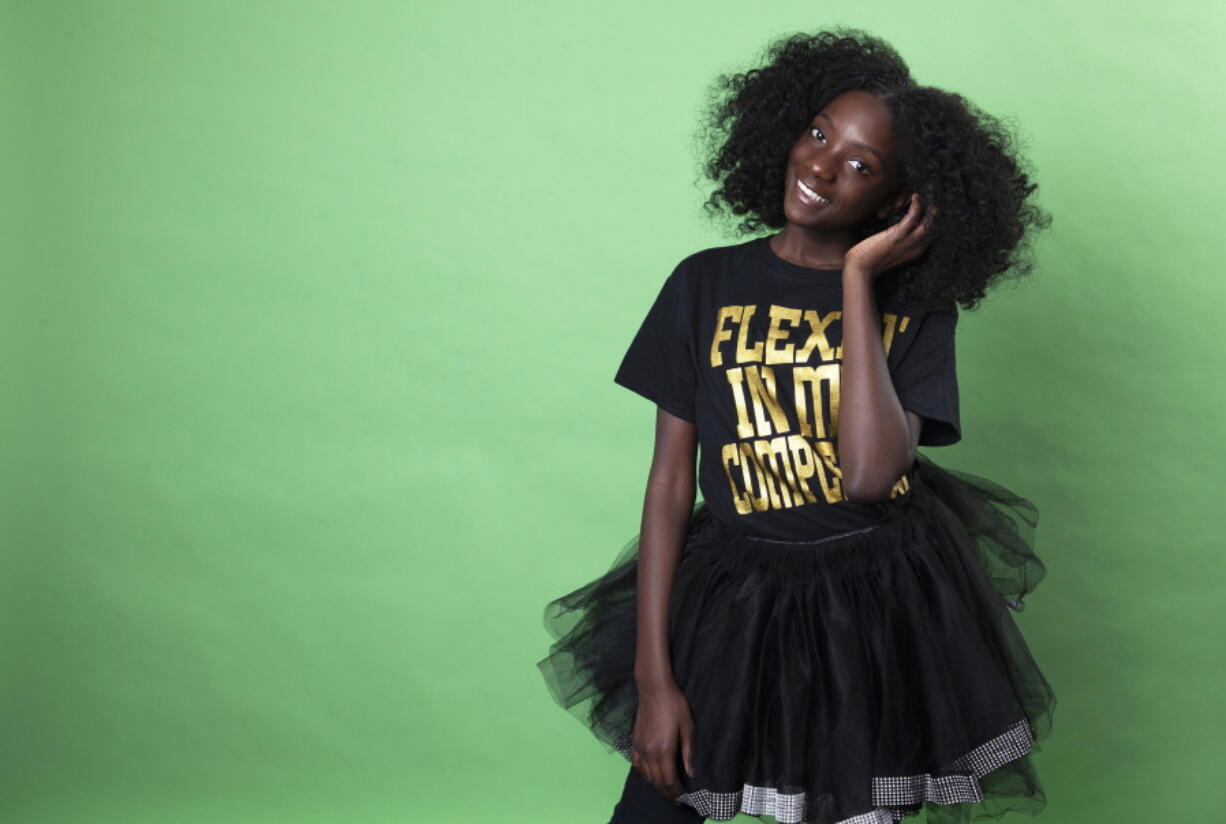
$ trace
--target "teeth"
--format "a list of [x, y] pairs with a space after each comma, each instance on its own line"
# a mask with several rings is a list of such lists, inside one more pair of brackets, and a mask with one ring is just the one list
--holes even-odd
[[798, 179], [797, 183], [801, 190], [807, 194], [810, 198], [818, 201], [824, 204], [830, 202], [821, 196]]

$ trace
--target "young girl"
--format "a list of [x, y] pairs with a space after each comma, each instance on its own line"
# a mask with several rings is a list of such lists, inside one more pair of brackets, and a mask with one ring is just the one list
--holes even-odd
[[959, 306], [972, 310], [996, 282], [1030, 272], [1029, 239], [1051, 219], [1029, 200], [1034, 189], [1003, 126], [958, 95], [916, 84], [891, 46], [856, 29], [841, 29], [777, 41], [760, 69], [722, 78], [707, 122], [716, 148], [705, 169], [718, 185], [706, 208], [744, 216], [742, 231], [779, 230], [744, 242], [695, 252], [674, 267], [627, 351], [614, 380], [657, 404], [655, 445], [639, 534], [624, 547], [606, 574], [547, 605], [544, 622], [556, 641], [539, 665], [555, 701], [631, 763], [613, 823], [726, 820], [743, 813], [788, 824], [891, 824], [924, 809], [935, 824], [1042, 809], [1046, 800], [1029, 758], [1049, 731], [1056, 699], [1011, 617], [1046, 572], [1032, 548], [1037, 511], [1030, 502], [983, 478], [939, 466], [916, 450], [961, 440], [954, 338]]

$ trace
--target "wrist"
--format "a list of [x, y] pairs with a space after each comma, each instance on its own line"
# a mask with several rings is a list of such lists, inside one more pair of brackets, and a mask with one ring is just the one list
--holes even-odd
[[639, 691], [644, 692], [664, 688], [670, 686], [673, 682], [671, 671], [664, 670], [658, 668], [641, 673], [636, 671], [634, 678], [636, 687]]
[[846, 263], [843, 270], [842, 277], [844, 284], [864, 282], [871, 283], [875, 275], [871, 268], [858, 262], [851, 261]]

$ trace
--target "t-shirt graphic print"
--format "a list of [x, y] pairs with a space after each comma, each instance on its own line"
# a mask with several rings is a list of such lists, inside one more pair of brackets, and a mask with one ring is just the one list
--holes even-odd
[[[623, 358], [613, 380], [697, 427], [700, 452], [698, 486], [713, 515], [742, 533], [788, 540], [814, 539], [879, 522], [894, 499], [910, 490], [906, 473], [896, 481], [886, 501], [854, 502], [844, 497], [837, 457], [839, 394], [842, 357], [842, 271], [804, 267], [778, 257], [763, 236], [745, 243], [702, 250], [682, 260], [666, 279]], [[882, 340], [893, 385], [903, 407], [923, 417], [920, 445], [952, 445], [961, 438], [955, 356], [956, 308], [932, 310], [898, 308], [881, 287], [875, 292], [882, 321]]]

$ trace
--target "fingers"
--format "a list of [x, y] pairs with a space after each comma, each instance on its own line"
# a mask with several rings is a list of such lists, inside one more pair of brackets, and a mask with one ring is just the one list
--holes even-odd
[[916, 192], [911, 195], [911, 202], [905, 217], [894, 227], [897, 234], [890, 265], [898, 265], [914, 259], [924, 251], [931, 241], [930, 231], [933, 225], [938, 210], [935, 205], [923, 200]]
[[926, 208], [924, 217], [921, 223], [921, 227], [926, 234], [931, 228], [938, 212], [938, 207], [934, 204], [929, 203]]
[[667, 751], [642, 753], [636, 749], [632, 749], [631, 760], [633, 766], [662, 794], [673, 801], [686, 790], [679, 780], [677, 770], [677, 749], [671, 748]]
[[676, 754], [674, 750], [673, 758], [668, 758], [662, 761], [660, 774], [662, 780], [660, 785], [664, 794], [670, 799], [675, 800], [677, 796], [684, 792], [684, 788], [679, 781], [676, 766]]
[[663, 793], [657, 771], [651, 759], [643, 758], [640, 761], [641, 765], [640, 772], [648, 782], [660, 792]]
[[693, 777], [692, 748], [692, 727], [687, 725], [682, 727], [681, 735], [682, 739], [682, 758], [686, 774], [691, 778]]
[[908, 210], [904, 218], [898, 225], [902, 227], [902, 234], [911, 235], [917, 238], [925, 238], [933, 225], [938, 209], [935, 204], [922, 200], [918, 193], [913, 193]]
[[653, 760], [655, 772], [658, 780], [656, 785], [666, 797], [675, 800], [684, 790], [678, 779], [677, 768], [678, 759], [675, 745], [662, 749]]
[[922, 209], [922, 205], [917, 194], [912, 193], [906, 210], [897, 223], [887, 229], [895, 238], [901, 239], [911, 234], [918, 222]]

